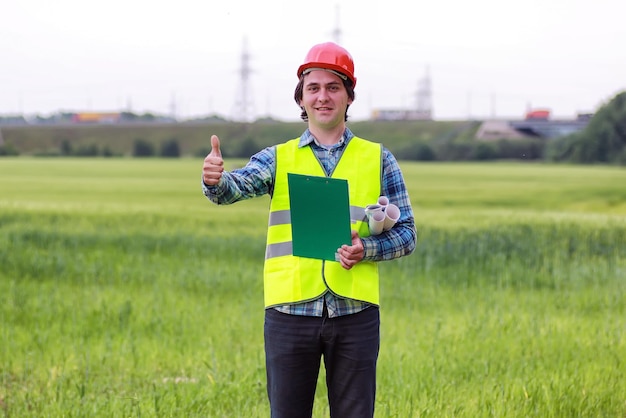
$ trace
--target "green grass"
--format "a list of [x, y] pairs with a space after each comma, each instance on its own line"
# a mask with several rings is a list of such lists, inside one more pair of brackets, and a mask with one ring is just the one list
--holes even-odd
[[[262, 265], [268, 202], [267, 197], [227, 207], [212, 206], [200, 192], [201, 160], [55, 159], [0, 159], [0, 417], [269, 417], [266, 397], [262, 331], [263, 316]], [[379, 364], [377, 417], [626, 417], [626, 194], [626, 171], [611, 167], [498, 164], [403, 164], [419, 231], [419, 243], [414, 255], [382, 265], [382, 343]], [[322, 370], [313, 416], [328, 416]], [[242, 161], [229, 161], [230, 168]]]

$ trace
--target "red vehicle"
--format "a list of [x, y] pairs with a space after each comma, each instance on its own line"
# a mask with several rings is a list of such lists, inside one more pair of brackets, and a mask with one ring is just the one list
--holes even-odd
[[526, 113], [526, 120], [548, 120], [550, 116], [550, 110], [548, 109], [533, 109], [535, 110], [531, 110]]

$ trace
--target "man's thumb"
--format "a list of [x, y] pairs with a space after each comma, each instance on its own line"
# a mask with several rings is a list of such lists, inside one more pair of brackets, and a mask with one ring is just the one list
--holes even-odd
[[219, 138], [215, 135], [211, 135], [211, 145], [212, 149], [211, 150], [211, 154], [212, 156], [221, 157], [220, 144]]

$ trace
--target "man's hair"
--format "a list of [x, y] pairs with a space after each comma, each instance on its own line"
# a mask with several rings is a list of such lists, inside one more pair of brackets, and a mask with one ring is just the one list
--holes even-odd
[[[301, 119], [306, 122], [308, 121], [308, 116], [304, 107], [299, 105], [303, 97], [304, 81], [305, 73], [300, 78], [294, 92], [294, 99], [295, 101], [301, 109]], [[347, 92], [349, 98], [353, 101], [355, 97], [354, 87], [352, 82], [349, 78], [347, 79], [342, 79], [343, 84]], [[344, 116], [344, 121], [348, 121], [348, 114], [347, 112], [350, 105], [348, 104], [346, 108], [346, 112]]]

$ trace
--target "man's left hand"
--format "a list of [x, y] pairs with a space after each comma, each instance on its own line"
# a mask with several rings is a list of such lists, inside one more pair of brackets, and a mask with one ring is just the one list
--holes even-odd
[[364, 247], [362, 242], [359, 236], [357, 231], [351, 230], [352, 245], [342, 245], [338, 250], [339, 257], [339, 261], [344, 269], [349, 270], [360, 261], [364, 258]]

